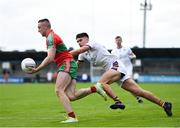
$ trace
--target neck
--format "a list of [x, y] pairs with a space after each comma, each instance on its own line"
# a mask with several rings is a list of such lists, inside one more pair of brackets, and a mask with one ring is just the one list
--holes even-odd
[[46, 38], [48, 36], [51, 31], [52, 33], [52, 29], [48, 29], [46, 33]]
[[122, 46], [117, 46], [118, 49], [122, 48]]

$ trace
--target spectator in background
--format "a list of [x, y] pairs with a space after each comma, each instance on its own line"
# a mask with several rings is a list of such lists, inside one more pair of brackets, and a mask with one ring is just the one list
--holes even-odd
[[2, 71], [5, 84], [6, 83], [7, 83], [10, 75], [10, 71], [11, 67], [10, 62], [2, 62]]
[[[133, 66], [132, 61], [136, 59], [136, 56], [129, 47], [124, 47], [122, 44], [122, 38], [120, 36], [116, 36], [115, 38], [116, 48], [115, 48], [111, 51], [111, 55], [112, 54], [118, 57], [124, 65], [127, 71], [127, 75], [129, 75], [133, 80]], [[140, 97], [133, 94], [133, 96], [135, 96], [138, 102], [138, 103], [142, 103], [143, 101]], [[118, 82], [118, 84], [122, 84], [120, 83]]]
[[10, 73], [9, 69], [3, 69], [3, 77], [5, 81], [5, 83], [7, 83], [9, 78]]
[[83, 73], [82, 76], [82, 80], [83, 82], [87, 82], [88, 78], [88, 77], [87, 73]]
[[53, 73], [50, 71], [48, 71], [47, 74], [47, 80], [48, 82], [52, 82], [53, 77]]

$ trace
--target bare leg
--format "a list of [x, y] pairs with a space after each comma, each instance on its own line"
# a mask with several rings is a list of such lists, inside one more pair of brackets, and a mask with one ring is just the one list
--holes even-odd
[[117, 71], [110, 69], [104, 73], [101, 77], [99, 81], [99, 82], [103, 84], [104, 89], [110, 98], [111, 98], [115, 101], [119, 100], [119, 99], [112, 89], [109, 84], [106, 83], [110, 83], [110, 84], [114, 82], [115, 81], [117, 81], [120, 77], [120, 73]]
[[150, 92], [141, 88], [135, 81], [131, 79], [128, 79], [124, 81], [122, 87], [124, 89], [136, 95], [137, 96], [143, 97], [148, 100], [154, 103], [160, 105], [158, 106], [163, 106], [164, 101], [160, 100], [160, 99]]
[[55, 89], [55, 91], [60, 100], [63, 105], [66, 112], [68, 114], [72, 112], [73, 112], [73, 111], [70, 101], [65, 92], [65, 91], [67, 87], [71, 82], [71, 78], [68, 73], [64, 72], [60, 72], [57, 77]]
[[[136, 95], [132, 93], [131, 93], [136, 99], [138, 102], [139, 103], [143, 103], [143, 101], [141, 97]], [[122, 82], [118, 81], [115, 82], [120, 86], [121, 86]]]
[[125, 107], [125, 105], [121, 102], [119, 98], [114, 92], [111, 88], [109, 84], [114, 83], [112, 82], [116, 81], [120, 79], [120, 73], [117, 71], [110, 69], [107, 71], [102, 75], [100, 80], [98, 81], [103, 84], [104, 88], [104, 89], [109, 96], [110, 97], [115, 101], [115, 104], [113, 104], [109, 107], [112, 109], [119, 109], [117, 108], [124, 109]]
[[126, 79], [128, 80], [124, 81], [122, 88], [138, 96], [143, 97], [152, 102], [162, 107], [163, 107], [164, 111], [166, 112], [167, 116], [170, 116], [174, 115], [172, 113], [172, 103], [168, 102], [165, 102], [160, 99], [150, 92], [141, 88], [136, 82], [131, 79]]
[[70, 101], [74, 101], [82, 98], [87, 96], [88, 95], [92, 93], [91, 88], [84, 88], [77, 90], [75, 88], [76, 84], [76, 80], [73, 79], [70, 84], [70, 86], [68, 86], [67, 90], [66, 88], [66, 92], [70, 100]]

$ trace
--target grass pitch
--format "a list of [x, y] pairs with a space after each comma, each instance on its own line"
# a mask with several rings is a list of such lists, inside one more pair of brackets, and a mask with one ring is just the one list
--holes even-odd
[[[63, 108], [58, 99], [54, 93], [54, 84], [40, 84], [4, 84], [0, 85], [0, 127], [141, 127], [180, 127], [180, 84], [162, 83], [143, 83], [139, 85], [145, 89], [151, 91], [159, 97], [164, 100], [171, 101], [173, 104], [173, 117], [167, 117], [163, 109], [156, 105], [144, 99], [144, 103], [139, 104], [132, 95], [119, 87], [115, 83], [112, 87], [115, 92], [119, 96], [126, 106], [125, 110], [112, 110], [108, 108], [113, 102], [110, 98], [106, 102], [97, 94], [93, 94], [87, 97], [72, 103], [74, 109], [79, 121], [78, 123], [65, 124], [61, 124], [60, 121], [65, 120], [66, 115]], [[77, 86], [79, 88], [89, 87], [90, 83], [78, 83]]]

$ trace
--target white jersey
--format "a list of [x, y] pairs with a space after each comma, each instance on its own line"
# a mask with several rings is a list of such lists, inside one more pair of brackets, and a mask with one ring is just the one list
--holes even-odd
[[132, 76], [133, 72], [132, 74], [133, 70], [133, 67], [130, 56], [133, 54], [132, 50], [130, 48], [126, 47], [124, 47], [120, 48], [119, 49], [117, 48], [112, 50], [111, 53], [112, 55], [116, 55], [121, 61], [123, 63], [127, 70], [127, 74], [131, 76]]
[[[110, 69], [114, 69], [126, 75], [126, 70], [124, 66], [121, 62], [117, 57], [117, 56], [110, 54], [108, 50], [103, 46], [97, 43], [87, 43], [87, 44], [90, 48], [91, 49], [85, 52], [80, 54], [78, 58], [79, 61], [83, 61], [86, 60], [93, 63], [93, 66], [100, 66], [104, 68], [106, 70]], [[123, 77], [122, 81], [123, 81], [128, 78], [124, 77]], [[118, 67], [118, 68], [115, 69], [114, 66], [116, 66], [117, 63]]]

